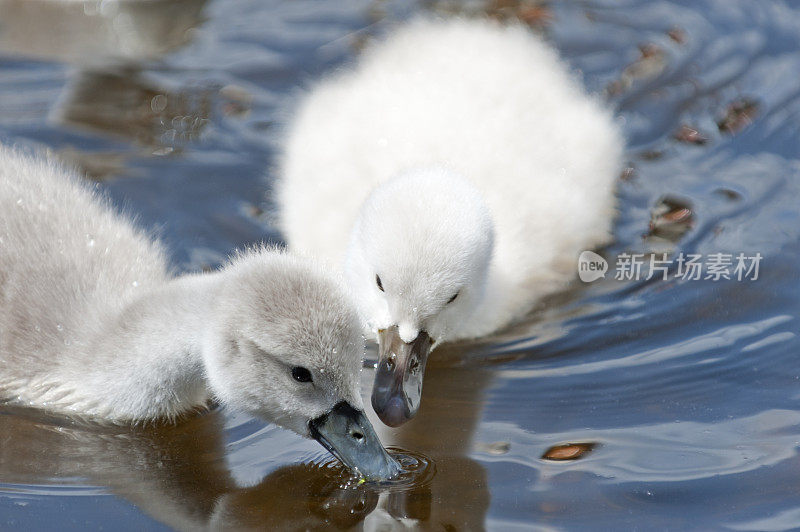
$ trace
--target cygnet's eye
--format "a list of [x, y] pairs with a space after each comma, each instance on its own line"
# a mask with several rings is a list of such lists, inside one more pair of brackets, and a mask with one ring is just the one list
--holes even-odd
[[311, 373], [306, 367], [297, 366], [292, 368], [291, 372], [294, 379], [299, 382], [304, 383], [312, 381], [312, 377]]
[[376, 274], [376, 283], [379, 289], [383, 292], [384, 292], [384, 288], [381, 281], [380, 277]]
[[446, 304], [449, 304], [453, 302], [458, 296], [460, 292], [456, 292], [447, 302]]

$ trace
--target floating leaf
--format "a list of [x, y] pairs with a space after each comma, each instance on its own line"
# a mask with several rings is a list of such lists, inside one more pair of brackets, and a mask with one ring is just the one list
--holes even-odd
[[675, 244], [694, 226], [694, 214], [692, 206], [689, 201], [678, 197], [666, 196], [660, 198], [652, 210], [648, 231], [644, 236], [646, 240], [654, 244], [662, 243]]
[[594, 449], [598, 445], [595, 443], [587, 442], [585, 443], [571, 443], [556, 445], [551, 447], [542, 455], [542, 459], [554, 461], [565, 461], [576, 460], [581, 458]]

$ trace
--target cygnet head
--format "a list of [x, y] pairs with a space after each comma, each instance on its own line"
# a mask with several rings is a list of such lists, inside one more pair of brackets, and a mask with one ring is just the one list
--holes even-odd
[[378, 336], [380, 357], [372, 395], [373, 407], [383, 422], [396, 427], [415, 415], [420, 401], [423, 376], [428, 353], [434, 344], [448, 339], [449, 333], [471, 317], [484, 295], [493, 247], [493, 227], [491, 215], [478, 190], [451, 170], [435, 168], [410, 171], [377, 187], [363, 204], [353, 228], [345, 265], [347, 279], [369, 328]]
[[399, 466], [385, 451], [364, 413], [360, 396], [358, 376], [363, 355], [363, 338], [357, 314], [339, 283], [327, 276], [318, 265], [283, 253], [263, 251], [245, 255], [236, 260], [221, 273], [223, 280], [206, 334], [203, 349], [207, 375], [212, 391], [220, 401], [317, 440], [346, 465], [370, 479], [385, 479], [396, 475]]

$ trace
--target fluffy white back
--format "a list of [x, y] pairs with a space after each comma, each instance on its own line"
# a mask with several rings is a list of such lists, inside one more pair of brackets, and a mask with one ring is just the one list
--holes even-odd
[[367, 50], [354, 70], [342, 71], [321, 82], [304, 98], [289, 129], [277, 192], [282, 228], [291, 248], [341, 261], [360, 207], [375, 186], [411, 168], [446, 165], [471, 181], [482, 194], [495, 222], [495, 245], [488, 290], [477, 321], [466, 325], [454, 337], [485, 335], [528, 311], [538, 298], [561, 287], [574, 276], [574, 263], [580, 251], [607, 242], [614, 213], [614, 184], [621, 161], [623, 141], [608, 112], [582, 89], [551, 49], [523, 27], [503, 27], [488, 21], [451, 20], [414, 22]]
[[[167, 279], [166, 264], [161, 247], [111, 211], [106, 201], [80, 182], [76, 175], [50, 159], [30, 156], [0, 144], [0, 287], [0, 364], [13, 368], [16, 378], [30, 378], [45, 368], [52, 369], [71, 353], [82, 348], [81, 342], [87, 335], [98, 334], [107, 316], [115, 316], [134, 295], [160, 285]], [[75, 336], [76, 329], [83, 331], [82, 337]], [[0, 379], [8, 376], [8, 371], [2, 371]]]

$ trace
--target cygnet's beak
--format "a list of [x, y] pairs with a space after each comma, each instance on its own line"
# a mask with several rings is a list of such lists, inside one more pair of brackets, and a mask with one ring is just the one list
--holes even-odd
[[379, 331], [379, 358], [371, 400], [375, 412], [387, 426], [398, 427], [415, 416], [419, 406], [427, 357], [433, 342], [426, 331], [421, 331], [413, 341], [407, 343], [402, 340], [397, 325], [392, 327]]
[[327, 413], [309, 422], [310, 435], [320, 443], [346, 466], [369, 480], [387, 480], [399, 474], [400, 466], [385, 450], [363, 410], [356, 409], [346, 402], [342, 401], [335, 406]]

